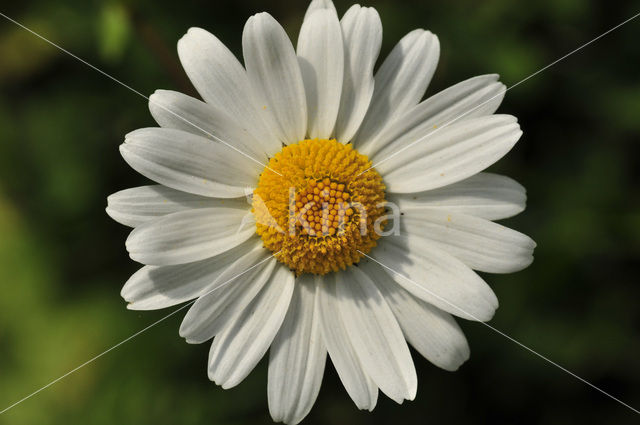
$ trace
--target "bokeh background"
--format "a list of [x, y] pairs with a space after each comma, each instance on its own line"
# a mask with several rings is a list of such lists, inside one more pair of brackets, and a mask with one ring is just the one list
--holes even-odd
[[[170, 312], [128, 312], [118, 291], [137, 265], [128, 258], [123, 244], [129, 230], [110, 220], [104, 212], [107, 194], [146, 182], [119, 157], [118, 147], [127, 131], [153, 125], [145, 100], [0, 17], [0, 410]], [[638, 408], [640, 404], [640, 288], [638, 278], [640, 267], [640, 18], [508, 92], [500, 111], [518, 116], [525, 134], [513, 151], [491, 169], [512, 176], [528, 188], [528, 211], [506, 223], [532, 236], [538, 243], [534, 265], [516, 275], [486, 276], [502, 303], [492, 325]], [[0, 416], [1, 424], [268, 424], [265, 361], [245, 381], [227, 392], [206, 380], [207, 345], [188, 345], [177, 335], [182, 313], [172, 317]], [[320, 396], [306, 424], [516, 423], [521, 424], [634, 423], [639, 416], [480, 324], [463, 322], [473, 356], [456, 374], [439, 370], [414, 353], [420, 380], [417, 398], [400, 406], [381, 395], [375, 413], [359, 412], [346, 395], [332, 367], [328, 366]], [[34, 1], [3, 3], [0, 10], [148, 96], [158, 87], [194, 93], [177, 60], [176, 41], [193, 25], [213, 31], [239, 55], [244, 20], [265, 9], [280, 20], [295, 41], [307, 2], [233, 0], [216, 2], [131, 0], [97, 1]], [[428, 95], [476, 74], [495, 73], [509, 86], [639, 11], [638, 2], [578, 0], [544, 0], [533, 2], [502, 0], [409, 1], [373, 0], [367, 3], [378, 8], [384, 25], [383, 56], [409, 30], [423, 26], [439, 35], [442, 48], [440, 63]], [[336, 1], [340, 14], [348, 8], [349, 2]]]

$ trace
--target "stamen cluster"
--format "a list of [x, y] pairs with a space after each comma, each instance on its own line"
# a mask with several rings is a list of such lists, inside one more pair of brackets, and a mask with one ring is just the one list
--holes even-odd
[[275, 253], [276, 258], [298, 274], [306, 273], [323, 274], [342, 269], [357, 262], [374, 247], [379, 236], [373, 226], [378, 220], [378, 230], [384, 225], [385, 187], [379, 174], [372, 167], [368, 158], [354, 150], [350, 144], [344, 145], [335, 140], [312, 139], [286, 146], [272, 158], [260, 177], [258, 185], [253, 194], [253, 210], [256, 220], [256, 230], [263, 240], [265, 247]]
[[319, 236], [331, 236], [344, 233], [345, 225], [353, 216], [355, 210], [349, 206], [350, 194], [345, 189], [345, 184], [331, 181], [328, 177], [321, 180], [310, 179], [306, 188], [295, 194], [295, 225], [301, 228], [302, 235]]

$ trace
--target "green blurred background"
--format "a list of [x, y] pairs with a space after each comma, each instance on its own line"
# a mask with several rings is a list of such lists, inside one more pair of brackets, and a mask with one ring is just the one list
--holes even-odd
[[[127, 131], [153, 125], [145, 100], [0, 17], [0, 410], [168, 313], [127, 311], [118, 291], [136, 267], [123, 248], [128, 229], [110, 220], [103, 211], [108, 193], [147, 182], [124, 163], [117, 149]], [[511, 175], [529, 189], [528, 211], [506, 223], [532, 236], [538, 244], [535, 263], [523, 272], [507, 276], [486, 275], [502, 303], [492, 325], [638, 408], [640, 404], [640, 289], [637, 276], [640, 264], [640, 80], [640, 18], [508, 92], [500, 111], [518, 116], [525, 134], [514, 150], [491, 170]], [[177, 335], [181, 312], [0, 416], [1, 424], [268, 424], [265, 361], [240, 386], [225, 392], [206, 379], [207, 345], [189, 346]], [[375, 413], [359, 412], [346, 395], [332, 367], [328, 366], [320, 396], [306, 423], [342, 424], [415, 423], [622, 424], [636, 422], [639, 416], [480, 324], [465, 322], [463, 326], [472, 348], [471, 359], [456, 373], [443, 372], [415, 354], [420, 383], [416, 400], [399, 406], [381, 395]], [[56, 2], [36, 0], [21, 4], [4, 2], [0, 10], [148, 96], [159, 87], [194, 93], [177, 60], [175, 44], [190, 26], [200, 26], [214, 32], [238, 54], [244, 20], [264, 9], [280, 20], [295, 41], [306, 2], [233, 0], [216, 2], [135, 0]], [[639, 11], [639, 3], [581, 0], [506, 1], [372, 1], [367, 4], [378, 8], [384, 27], [383, 55], [409, 30], [422, 26], [439, 35], [443, 54], [428, 95], [474, 75], [496, 72], [509, 86]], [[341, 15], [350, 3], [336, 1]]]

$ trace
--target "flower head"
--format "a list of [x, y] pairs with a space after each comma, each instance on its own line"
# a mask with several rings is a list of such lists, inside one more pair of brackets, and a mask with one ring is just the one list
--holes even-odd
[[508, 152], [522, 134], [514, 117], [495, 114], [505, 90], [495, 74], [471, 78], [422, 101], [439, 59], [438, 37], [425, 30], [414, 30], [401, 39], [373, 76], [382, 36], [381, 20], [374, 9], [354, 5], [340, 19], [331, 1], [313, 0], [305, 16], [296, 50], [278, 22], [265, 12], [248, 19], [242, 36], [244, 66], [214, 35], [194, 27], [177, 43], [180, 60], [203, 101], [163, 89], [151, 95], [149, 107], [160, 127], [140, 129], [127, 135], [120, 153], [133, 168], [159, 184], [121, 191], [109, 197], [107, 211], [118, 222], [134, 227], [126, 243], [131, 258], [145, 265], [127, 281], [121, 293], [133, 310], [159, 309], [195, 299], [179, 330], [190, 344], [213, 340], [208, 361], [208, 377], [226, 389], [241, 382], [269, 350], [268, 399], [272, 419], [294, 424], [310, 412], [319, 390], [328, 353], [347, 392], [359, 409], [374, 409], [379, 390], [397, 402], [416, 397], [417, 379], [408, 344], [439, 368], [455, 370], [470, 356], [467, 341], [452, 316], [484, 321], [491, 319], [499, 302], [491, 289], [473, 270], [496, 273], [516, 272], [530, 264], [535, 243], [529, 237], [492, 222], [522, 212], [525, 202], [525, 190], [511, 178], [481, 172]]

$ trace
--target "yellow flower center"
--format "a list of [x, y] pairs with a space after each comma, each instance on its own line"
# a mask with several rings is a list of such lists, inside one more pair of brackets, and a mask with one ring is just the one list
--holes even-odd
[[303, 273], [324, 274], [342, 269], [357, 262], [375, 246], [384, 222], [385, 187], [378, 172], [371, 168], [371, 161], [348, 145], [344, 145], [334, 140], [323, 140], [315, 139], [302, 141], [285, 147], [272, 158], [260, 177], [258, 185], [253, 194], [253, 212], [255, 216], [257, 232], [261, 237], [266, 248], [272, 251], [278, 260], [286, 265], [298, 275]]

